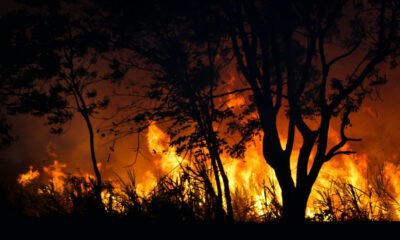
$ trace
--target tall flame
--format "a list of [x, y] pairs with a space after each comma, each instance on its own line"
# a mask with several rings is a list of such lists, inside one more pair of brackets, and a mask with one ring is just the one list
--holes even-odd
[[183, 158], [179, 156], [176, 152], [176, 147], [169, 147], [169, 139], [167, 135], [154, 123], [149, 126], [148, 133], [148, 142], [149, 150], [151, 150], [153, 154], [159, 157], [158, 164], [160, 168], [162, 174], [168, 174], [175, 171], [176, 172], [172, 174], [177, 174], [177, 169], [184, 160]]
[[46, 166], [43, 167], [43, 171], [51, 177], [50, 182], [54, 185], [54, 189], [58, 191], [62, 191], [63, 189], [64, 182], [67, 175], [64, 173], [62, 169], [67, 167], [68, 166], [64, 163], [60, 163], [56, 160], [54, 160], [53, 164], [49, 166], [46, 167]]

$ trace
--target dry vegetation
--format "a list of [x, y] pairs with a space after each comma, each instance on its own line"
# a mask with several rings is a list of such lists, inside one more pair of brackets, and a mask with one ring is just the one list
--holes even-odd
[[[187, 171], [173, 178], [168, 176], [159, 179], [156, 187], [147, 194], [138, 192], [134, 173], [128, 172], [128, 180], [119, 179], [115, 182], [105, 182], [102, 193], [103, 205], [99, 207], [96, 203], [94, 191], [94, 181], [83, 177], [73, 176], [65, 177], [62, 189], [57, 189], [52, 182], [45, 184], [35, 180], [24, 186], [18, 185], [14, 190], [2, 188], [2, 205], [5, 216], [13, 216], [34, 219], [53, 217], [97, 217], [117, 219], [126, 219], [132, 222], [142, 223], [147, 222], [186, 223], [215, 222], [215, 197], [210, 191], [206, 191], [208, 186], [199, 176]], [[341, 179], [332, 180], [330, 186], [316, 189], [318, 198], [312, 202], [313, 214], [307, 214], [307, 222], [386, 222], [396, 220], [396, 214], [400, 209], [400, 205], [385, 187], [385, 182], [378, 175], [367, 189], [361, 189]], [[243, 189], [235, 188], [232, 195], [236, 223], [270, 223], [279, 221], [281, 214], [281, 205], [276, 183], [271, 180], [263, 184], [263, 193], [262, 206]]]

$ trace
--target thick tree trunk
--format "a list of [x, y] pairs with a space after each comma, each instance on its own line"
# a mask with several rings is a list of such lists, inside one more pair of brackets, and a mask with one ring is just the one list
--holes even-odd
[[289, 158], [284, 157], [280, 158], [278, 156], [279, 162], [278, 160], [279, 165], [274, 168], [277, 179], [280, 187], [282, 191], [282, 222], [293, 223], [300, 223], [305, 221], [306, 210], [307, 206], [308, 199], [311, 192], [312, 184], [311, 182], [307, 182], [305, 178], [299, 179], [296, 186], [293, 180], [290, 169]]
[[[300, 223], [305, 221], [305, 217], [308, 198], [309, 194], [304, 193], [304, 191], [299, 190], [295, 188], [287, 193], [283, 194], [282, 195], [283, 212], [282, 213], [282, 222], [287, 223]], [[286, 192], [287, 190], [286, 191], [282, 190], [282, 192]], [[285, 187], [280, 186], [283, 188]]]

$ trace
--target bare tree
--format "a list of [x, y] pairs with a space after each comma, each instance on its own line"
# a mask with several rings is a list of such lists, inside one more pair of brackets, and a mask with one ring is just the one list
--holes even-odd
[[[283, 221], [304, 221], [306, 208], [309, 195], [323, 165], [337, 155], [355, 153], [343, 148], [346, 143], [361, 140], [348, 137], [344, 131], [350, 123], [349, 115], [357, 111], [365, 97], [374, 88], [386, 82], [385, 72], [380, 71], [382, 64], [389, 64], [393, 67], [397, 66], [399, 51], [399, 30], [400, 4], [395, 1], [293, 1], [289, 0], [271, 1], [238, 1], [225, 1], [224, 13], [229, 22], [231, 42], [240, 72], [251, 88], [255, 106], [263, 136], [263, 152], [266, 162], [273, 168], [282, 191]], [[299, 141], [301, 146], [297, 159], [296, 178], [291, 173], [291, 160], [295, 141]], [[287, 116], [286, 136], [279, 135], [279, 127], [283, 125], [279, 117], [282, 113]], [[329, 130], [336, 129], [341, 134], [337, 143], [329, 143]], [[346, 61], [346, 68], [341, 68], [339, 64]], [[344, 71], [341, 77], [338, 71]], [[339, 121], [338, 126], [333, 123]]]

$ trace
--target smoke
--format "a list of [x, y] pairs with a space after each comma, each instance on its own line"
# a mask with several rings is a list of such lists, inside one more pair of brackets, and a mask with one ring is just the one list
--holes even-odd
[[[16, 179], [17, 175], [32, 165], [38, 167], [49, 165], [55, 160], [68, 165], [65, 171], [72, 173], [92, 172], [90, 157], [88, 132], [80, 116], [76, 116], [67, 128], [66, 134], [59, 136], [55, 136], [48, 133], [48, 127], [43, 125], [43, 119], [24, 115], [12, 118], [13, 126], [13, 133], [19, 137], [19, 141], [1, 153], [0, 162], [2, 166], [2, 175], [5, 180], [13, 175], [12, 179]], [[398, 121], [400, 117], [400, 111], [395, 111], [399, 97], [400, 83], [394, 79], [381, 89], [380, 95], [381, 99], [366, 99], [360, 111], [351, 116], [352, 126], [346, 130], [349, 137], [362, 138], [361, 142], [350, 143], [351, 148], [361, 154], [367, 155], [372, 164], [380, 164], [385, 161], [389, 161], [395, 164], [400, 164], [398, 145], [400, 141], [400, 126]], [[102, 138], [96, 135], [96, 149], [99, 161], [103, 166], [102, 170], [107, 176], [111, 177], [117, 174], [123, 177], [128, 170], [133, 167], [138, 178], [144, 177], [146, 171], [154, 170], [153, 156], [145, 149], [140, 149], [141, 153], [136, 157], [137, 137], [133, 136], [117, 141], [114, 147], [114, 151], [110, 150], [111, 140]], [[143, 141], [142, 148], [146, 147]]]
[[359, 112], [351, 116], [351, 120], [354, 126], [349, 129], [349, 136], [352, 137], [361, 138], [362, 142], [356, 142], [351, 144], [351, 147], [358, 152], [367, 155], [370, 160], [370, 164], [381, 164], [385, 161], [389, 161], [395, 164], [400, 164], [399, 153], [400, 131], [399, 118], [400, 120], [400, 113], [396, 109], [399, 97], [398, 93], [400, 90], [400, 82], [393, 78], [387, 85], [383, 86], [380, 93], [380, 99], [366, 99], [363, 106]]

